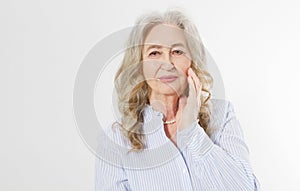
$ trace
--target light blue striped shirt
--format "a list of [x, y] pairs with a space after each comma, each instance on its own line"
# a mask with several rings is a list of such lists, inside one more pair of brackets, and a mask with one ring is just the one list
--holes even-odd
[[99, 134], [97, 156], [95, 166], [95, 190], [123, 191], [127, 190], [138, 191], [214, 191], [254, 191], [259, 190], [260, 185], [258, 180], [254, 174], [249, 161], [249, 151], [244, 139], [243, 133], [239, 123], [235, 115], [231, 102], [225, 100], [215, 99], [211, 99], [211, 118], [209, 127], [212, 132], [210, 138], [196, 121], [187, 129], [177, 132], [177, 148], [165, 134], [162, 118], [162, 113], [155, 111], [149, 104], [144, 111], [144, 119], [143, 130], [145, 134], [145, 138], [146, 148], [141, 152], [130, 151], [131, 147], [128, 139], [124, 137], [119, 128], [106, 128], [103, 132]]

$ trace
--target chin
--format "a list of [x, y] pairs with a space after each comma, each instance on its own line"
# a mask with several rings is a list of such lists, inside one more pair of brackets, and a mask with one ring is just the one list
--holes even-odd
[[160, 87], [159, 90], [158, 88], [156, 92], [160, 94], [167, 95], [175, 95], [179, 96], [181, 95], [183, 91], [182, 92], [181, 88], [177, 88], [168, 86], [166, 87]]

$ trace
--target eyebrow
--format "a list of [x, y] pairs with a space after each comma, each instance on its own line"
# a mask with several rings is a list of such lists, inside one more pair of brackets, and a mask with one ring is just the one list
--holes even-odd
[[[150, 49], [155, 48], [160, 49], [164, 46], [160, 45], [155, 44], [151, 45], [147, 48], [145, 52], [148, 52]], [[172, 48], [178, 46], [185, 47], [183, 43], [174, 43], [176, 44], [172, 44], [171, 47]]]
[[145, 52], [148, 52], [150, 49], [155, 48], [160, 49], [164, 46], [158, 45], [150, 45], [146, 50]]

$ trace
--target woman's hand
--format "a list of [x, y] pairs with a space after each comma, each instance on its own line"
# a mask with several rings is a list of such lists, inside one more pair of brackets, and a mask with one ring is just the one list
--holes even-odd
[[201, 106], [201, 102], [200, 97], [202, 88], [202, 84], [199, 79], [191, 68], [189, 68], [188, 71], [188, 77], [187, 77], [189, 88], [189, 95], [188, 97], [184, 96], [184, 95], [179, 98], [179, 102], [178, 109], [176, 116], [177, 126], [177, 130], [180, 131], [186, 128], [190, 127], [191, 124], [197, 120], [199, 111]]

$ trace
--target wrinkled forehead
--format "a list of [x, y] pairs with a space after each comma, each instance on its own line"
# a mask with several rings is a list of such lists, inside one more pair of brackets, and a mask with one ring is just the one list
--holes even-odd
[[184, 33], [184, 31], [176, 26], [168, 24], [161, 24], [154, 26], [148, 33], [144, 42], [144, 46], [145, 48], [149, 46], [157, 45], [165, 47], [171, 47], [178, 44], [181, 44], [186, 47], [187, 45]]

